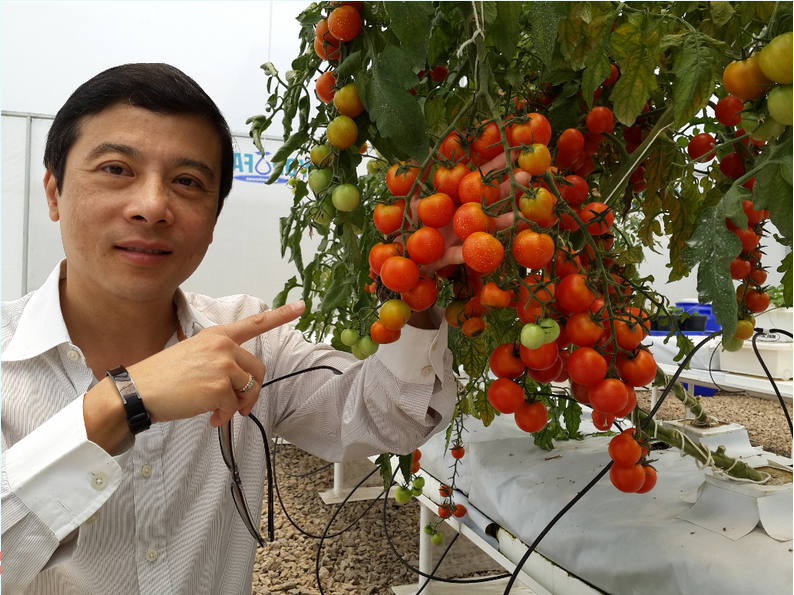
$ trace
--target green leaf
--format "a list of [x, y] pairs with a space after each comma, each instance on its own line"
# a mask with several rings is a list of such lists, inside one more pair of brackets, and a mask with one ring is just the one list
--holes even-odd
[[713, 93], [717, 80], [721, 80], [722, 68], [720, 57], [707, 44], [707, 38], [699, 33], [695, 32], [685, 37], [680, 50], [676, 52], [673, 67], [673, 72], [676, 76], [673, 86], [673, 102], [676, 127], [681, 127], [692, 119], [708, 102]]
[[534, 440], [534, 444], [547, 451], [554, 450], [553, 439], [556, 433], [556, 428], [552, 427], [552, 424], [547, 424], [543, 429], [533, 434]]
[[424, 106], [425, 116], [428, 126], [428, 131], [432, 134], [439, 136], [446, 130], [449, 124], [447, 120], [447, 107], [443, 97], [436, 96], [426, 101]]
[[416, 79], [403, 51], [393, 46], [387, 46], [373, 61], [373, 79], [364, 85], [366, 107], [380, 134], [386, 138], [391, 138], [400, 149], [410, 156], [420, 161], [427, 157], [429, 141], [427, 135], [426, 122], [416, 98], [407, 91]]
[[698, 265], [697, 282], [699, 303], [711, 303], [716, 320], [721, 325], [725, 336], [733, 336], [736, 329], [738, 307], [732, 279], [730, 273], [730, 263], [741, 251], [741, 243], [738, 237], [725, 227], [725, 213], [719, 205], [705, 209], [701, 215], [697, 229], [681, 254], [681, 259], [690, 269]]
[[751, 198], [752, 194], [747, 188], [734, 184], [725, 194], [722, 200], [722, 210], [725, 214], [735, 225], [741, 229], [746, 229], [748, 225], [748, 221], [747, 216], [743, 209], [743, 201]]
[[491, 36], [498, 55], [505, 64], [510, 64], [518, 43], [520, 31], [519, 20], [522, 11], [521, 2], [496, 2], [496, 18], [490, 29]]
[[789, 308], [792, 307], [792, 252], [789, 252], [784, 258], [780, 266], [776, 270], [779, 272], [784, 273], [781, 282], [783, 289], [784, 305]]
[[277, 309], [285, 304], [288, 295], [291, 290], [299, 286], [299, 283], [297, 282], [297, 278], [294, 276], [286, 282], [283, 290], [276, 295], [271, 306], [273, 309]]
[[[583, 13], [582, 8], [586, 3], [570, 4], [571, 9], [568, 16], [560, 25], [560, 46], [563, 56], [574, 70], [582, 70], [588, 63], [594, 54], [599, 55], [605, 46], [610, 32], [613, 14], [608, 12], [601, 12], [600, 8], [597, 14], [591, 18], [586, 18], [591, 15]], [[603, 77], [599, 84], [607, 77]]]
[[721, 27], [727, 23], [733, 16], [735, 12], [729, 1], [713, 1], [708, 3], [712, 20], [717, 27]]
[[535, 52], [541, 60], [547, 67], [551, 66], [554, 49], [558, 36], [559, 22], [568, 15], [565, 3], [553, 1], [538, 1], [530, 3], [528, 9], [531, 25], [531, 37]]
[[337, 69], [333, 72], [338, 81], [340, 76], [353, 76], [361, 70], [363, 61], [363, 56], [361, 50], [357, 50], [348, 55], [342, 63], [337, 68]]
[[391, 455], [387, 453], [383, 453], [376, 458], [375, 463], [379, 468], [379, 471], [384, 483], [384, 490], [388, 492], [391, 486], [393, 473], [391, 463]]
[[582, 78], [582, 92], [588, 107], [592, 108], [592, 104], [593, 96], [597, 88], [608, 78], [611, 73], [611, 64], [605, 54], [601, 53], [597, 59], [585, 69]]
[[404, 483], [408, 482], [412, 475], [411, 469], [413, 457], [413, 452], [403, 455], [399, 455], [399, 465], [400, 471], [403, 477], [403, 481]]
[[563, 413], [563, 418], [568, 435], [573, 438], [577, 436], [580, 425], [582, 409], [578, 402], [572, 401], [568, 401], [567, 405]]
[[613, 58], [618, 62], [621, 74], [613, 88], [610, 97], [613, 103], [613, 114], [623, 125], [632, 126], [653, 92], [657, 89], [655, 70], [658, 65], [658, 49], [661, 39], [660, 32], [653, 30], [644, 30], [627, 21], [616, 28], [610, 39], [610, 47]]
[[383, 5], [391, 21], [390, 28], [400, 42], [400, 46], [411, 65], [417, 68], [424, 68], [427, 58], [431, 29], [431, 25], [435, 11], [432, 2], [422, 1], [415, 2], [384, 2]]
[[485, 427], [488, 427], [492, 422], [495, 417], [496, 413], [495, 409], [491, 405], [487, 398], [485, 391], [477, 391], [474, 395], [474, 410], [476, 413], [476, 417], [478, 417]]
[[756, 180], [753, 189], [753, 203], [755, 210], [768, 209], [771, 221], [791, 246], [792, 240], [792, 175], [791, 128], [789, 127], [784, 138], [772, 148], [769, 158], [758, 164], [755, 175]]
[[307, 130], [302, 129], [291, 135], [271, 159], [272, 162], [286, 162], [286, 159], [296, 150], [306, 143], [310, 137]]

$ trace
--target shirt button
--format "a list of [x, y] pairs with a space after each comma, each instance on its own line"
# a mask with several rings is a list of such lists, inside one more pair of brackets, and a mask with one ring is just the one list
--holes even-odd
[[97, 519], [99, 515], [99, 511], [98, 511], [93, 514], [86, 520], [86, 524], [90, 525], [94, 523]]
[[77, 361], [79, 358], [79, 354], [77, 351], [73, 350], [69, 350], [67, 353], [67, 357], [72, 361]]
[[154, 549], [149, 549], [146, 553], [146, 557], [147, 561], [152, 562], [156, 560], [158, 556], [158, 552]]
[[432, 373], [434, 371], [433, 370], [432, 366], [428, 365], [423, 368], [421, 372], [423, 374], [422, 375], [426, 376]]
[[141, 469], [141, 474], [144, 478], [148, 478], [151, 476], [152, 470], [151, 466], [148, 464], [144, 464]]
[[108, 478], [106, 474], [102, 472], [92, 474], [91, 484], [94, 489], [100, 490], [105, 488], [108, 482]]
[[431, 351], [435, 351], [437, 348], [438, 345], [435, 341], [431, 346]]

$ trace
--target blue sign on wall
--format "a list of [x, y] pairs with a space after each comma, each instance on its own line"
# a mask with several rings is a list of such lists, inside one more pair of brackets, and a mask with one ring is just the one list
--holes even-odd
[[[245, 182], [258, 183], [265, 183], [270, 176], [273, 170], [273, 165], [270, 160], [271, 152], [266, 151], [264, 157], [257, 153], [246, 153], [234, 152], [234, 179]], [[290, 166], [294, 159], [288, 159], [284, 171], [275, 182], [277, 184], [285, 184], [290, 177], [284, 174], [290, 169]]]

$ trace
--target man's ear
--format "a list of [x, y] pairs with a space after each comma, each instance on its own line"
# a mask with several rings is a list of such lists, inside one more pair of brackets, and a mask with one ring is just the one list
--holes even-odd
[[47, 168], [43, 181], [48, 207], [49, 217], [53, 222], [57, 222], [59, 219], [59, 203], [60, 195], [57, 188], [57, 181], [50, 169]]

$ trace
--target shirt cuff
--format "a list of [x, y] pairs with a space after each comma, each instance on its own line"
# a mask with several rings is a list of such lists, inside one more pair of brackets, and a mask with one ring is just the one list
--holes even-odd
[[83, 397], [81, 396], [6, 451], [6, 470], [10, 487], [22, 502], [48, 526], [60, 541], [76, 529], [107, 501], [121, 483], [123, 466], [130, 453], [129, 449], [114, 458], [87, 438], [83, 413]]
[[401, 329], [401, 336], [396, 342], [381, 345], [375, 355], [392, 373], [398, 379], [405, 382], [419, 384], [434, 384], [437, 378], [443, 382], [445, 376], [444, 367], [444, 356], [447, 346], [448, 324], [443, 320], [439, 329], [421, 329], [407, 325]]

